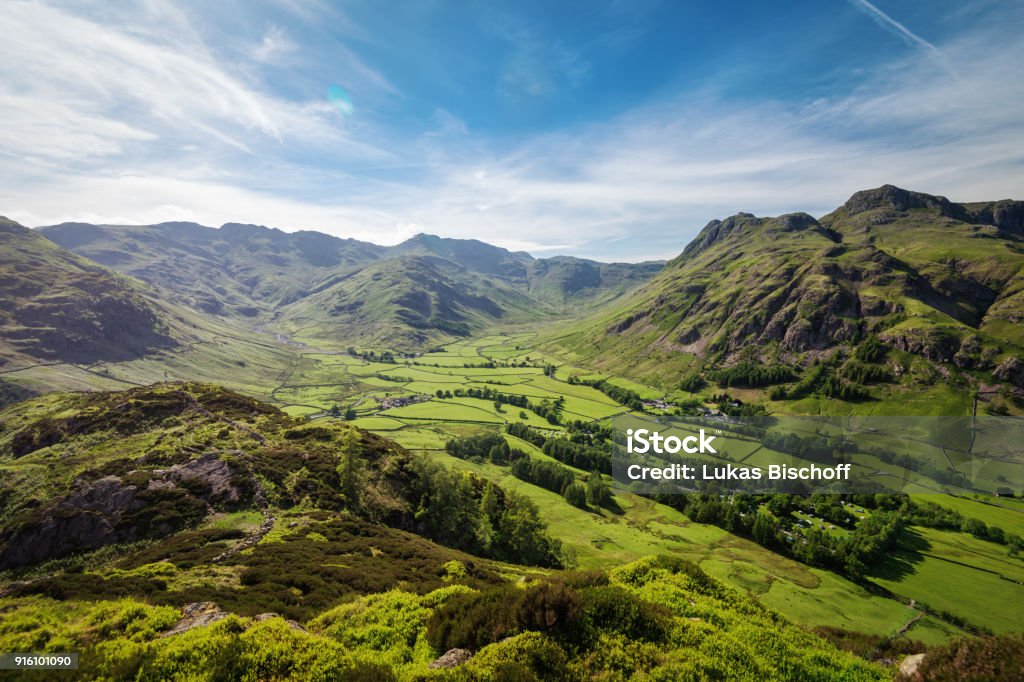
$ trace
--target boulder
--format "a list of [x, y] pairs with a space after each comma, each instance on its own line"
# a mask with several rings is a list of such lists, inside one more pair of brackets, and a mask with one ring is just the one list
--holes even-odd
[[993, 372], [993, 375], [998, 379], [1012, 384], [1017, 387], [1024, 388], [1024, 362], [1019, 357], [1011, 356], [999, 364]]
[[174, 627], [159, 636], [167, 637], [183, 633], [197, 627], [202, 627], [210, 625], [226, 618], [229, 614], [221, 609], [214, 602], [195, 602], [184, 605], [181, 610], [182, 614], [181, 618]]
[[449, 650], [428, 665], [429, 669], [448, 669], [456, 667], [465, 663], [471, 659], [473, 655], [468, 649], [455, 648]]
[[899, 667], [899, 672], [902, 677], [914, 678], [918, 669], [925, 658], [925, 654], [921, 653], [906, 656], [900, 664]]

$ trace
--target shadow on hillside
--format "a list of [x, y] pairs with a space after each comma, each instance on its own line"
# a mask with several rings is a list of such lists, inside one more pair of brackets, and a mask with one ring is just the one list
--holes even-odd
[[923, 553], [931, 548], [931, 543], [915, 530], [905, 530], [901, 535], [896, 548], [886, 553], [885, 557], [872, 567], [870, 572], [869, 577], [897, 582], [910, 575], [916, 573], [916, 565], [922, 562], [924, 558]]
[[606, 510], [615, 515], [619, 516], [623, 515], [625, 511], [614, 498], [610, 498], [606, 503], [602, 505], [602, 508]]

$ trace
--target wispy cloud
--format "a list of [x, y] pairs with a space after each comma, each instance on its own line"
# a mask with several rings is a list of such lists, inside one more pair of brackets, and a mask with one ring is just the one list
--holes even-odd
[[934, 56], [948, 72], [953, 73], [953, 69], [943, 53], [935, 45], [921, 37], [880, 9], [868, 0], [848, 0], [851, 4], [867, 16], [885, 31], [899, 38], [909, 45], [922, 49]]
[[[274, 95], [242, 71], [234, 72], [225, 60], [218, 58], [183, 14], [160, 2], [146, 5], [148, 12], [118, 26], [43, 4], [18, 0], [0, 3], [0, 20], [8, 30], [0, 46], [0, 114], [8, 127], [4, 152], [34, 157], [79, 148], [78, 161], [84, 163], [124, 152], [133, 141], [148, 140], [163, 147], [204, 139], [249, 154], [257, 154], [265, 144], [343, 148], [346, 154], [373, 155], [377, 153], [344, 129], [321, 100], [293, 101]], [[280, 31], [270, 31], [258, 52], [266, 58], [287, 48], [287, 40]], [[352, 73], [366, 67], [353, 65]]]
[[298, 47], [283, 28], [272, 24], [267, 30], [260, 43], [253, 51], [253, 56], [257, 61], [265, 63], [276, 61], [282, 57], [295, 52]]
[[[283, 95], [266, 83], [259, 48], [268, 45], [264, 58], [306, 59], [305, 44], [288, 52], [289, 30], [261, 17], [236, 53], [225, 55], [188, 14], [159, 3], [161, 15], [131, 15], [131, 21], [73, 13], [44, 3], [0, 2], [0, 21], [8, 30], [0, 55], [0, 213], [35, 226], [66, 220], [142, 223], [184, 219], [216, 225], [233, 220], [320, 231], [392, 244], [421, 231], [488, 241], [547, 254], [563, 253], [620, 259], [674, 256], [707, 220], [745, 211], [770, 215], [802, 209], [818, 215], [842, 203], [853, 191], [890, 182], [967, 201], [1019, 196], [1024, 158], [1024, 86], [1018, 74], [1024, 51], [1008, 20], [933, 46], [958, 67], [961, 79], [937, 76], [934, 51], [923, 47], [871, 71], [859, 84], [814, 100], [725, 101], [711, 91], [684, 91], [639, 103], [612, 117], [551, 132], [514, 136], [479, 133], [454, 111], [433, 108], [415, 131], [390, 129], [366, 117], [344, 120], [322, 98]], [[396, 97], [389, 80], [344, 44], [330, 66], [367, 92]], [[540, 50], [565, 85], [573, 70], [573, 59]]]

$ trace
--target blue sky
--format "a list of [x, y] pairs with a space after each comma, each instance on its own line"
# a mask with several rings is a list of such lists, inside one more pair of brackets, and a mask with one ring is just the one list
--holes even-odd
[[[418, 232], [479, 239], [540, 255], [566, 254], [621, 260], [674, 257], [708, 220], [744, 211], [770, 215], [801, 210], [820, 216], [860, 189], [891, 183], [964, 201], [1024, 196], [1024, 40], [1024, 3], [1004, 1], [817, 0], [784, 2], [615, 0], [576, 2], [305, 1], [113, 2], [0, 2], [0, 121], [0, 213], [33, 226], [71, 220], [118, 223], [190, 220], [215, 225], [234, 220], [395, 243]], [[345, 89], [352, 106], [336, 106], [327, 96], [332, 85]]]

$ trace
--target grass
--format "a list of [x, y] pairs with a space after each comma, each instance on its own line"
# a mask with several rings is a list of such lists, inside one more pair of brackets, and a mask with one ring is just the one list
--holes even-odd
[[[496, 412], [492, 401], [469, 398], [437, 399], [384, 411], [373, 398], [398, 395], [432, 395], [438, 390], [486, 386], [505, 393], [527, 396], [532, 402], [563, 397], [567, 419], [602, 420], [625, 409], [596, 389], [566, 382], [572, 373], [585, 378], [607, 378], [607, 374], [587, 373], [551, 354], [533, 351], [534, 335], [522, 334], [511, 338], [497, 335], [445, 345], [444, 353], [429, 353], [397, 364], [368, 362], [342, 353], [326, 353], [263, 342], [252, 344], [240, 337], [223, 337], [220, 344], [171, 358], [182, 368], [202, 360], [204, 372], [267, 399], [295, 415], [321, 416], [330, 406], [355, 407], [359, 416], [353, 424], [380, 434], [451, 467], [479, 474], [528, 497], [540, 507], [553, 535], [564, 541], [579, 567], [608, 567], [651, 554], [668, 552], [697, 562], [709, 572], [806, 626], [833, 625], [884, 636], [900, 628], [916, 613], [897, 601], [874, 594], [834, 574], [804, 566], [713, 527], [694, 523], [678, 512], [636, 495], [617, 494], [622, 513], [584, 511], [571, 506], [559, 495], [513, 478], [506, 468], [457, 460], [442, 452], [448, 438], [500, 428], [507, 421], [521, 421], [519, 408], [506, 405]], [[913, 566], [921, 570], [880, 583], [899, 594], [977, 622], [976, 608], [949, 603], [950, 582], [943, 575], [972, 580], [991, 596], [981, 601], [993, 615], [979, 623], [1001, 631], [1010, 627], [1005, 610], [995, 603], [1017, 594], [1012, 584], [987, 572], [1001, 566], [1008, 576], [1016, 575], [999, 554], [960, 533], [949, 539], [930, 538], [936, 555], [975, 564], [972, 569], [924, 554]], [[106, 377], [69, 365], [22, 370], [26, 374], [62, 375], [69, 386], [94, 388], [153, 378], [147, 361], [117, 364]], [[1024, 510], [1004, 501], [997, 506], [962, 497], [928, 496], [931, 500], [1021, 535]], [[737, 439], [727, 448], [732, 458], [750, 464], [780, 461], [750, 441]], [[939, 384], [921, 397], [921, 412], [933, 400], [949, 411], [963, 408], [963, 396]], [[929, 616], [914, 624], [914, 634], [929, 641], [942, 641], [958, 629]], [[17, 471], [19, 485], [34, 488], [51, 475], [46, 469], [21, 466]], [[231, 515], [209, 522], [218, 529], [246, 528], [254, 519]], [[611, 381], [648, 397], [661, 396], [661, 388], [615, 378]], [[555, 376], [545, 376], [541, 366], [509, 367], [502, 363], [529, 359], [531, 363], [556, 362]], [[511, 444], [538, 458], [548, 458], [531, 445], [510, 437]], [[527, 409], [526, 422], [536, 427], [553, 428]], [[237, 575], [210, 575], [206, 582], [237, 580]], [[818, 405], [805, 411], [826, 414], [835, 407]], [[241, 353], [245, 366], [231, 365], [229, 358]], [[392, 376], [413, 381], [387, 381], [377, 375]], [[463, 367], [493, 361], [497, 367]], [[201, 360], [211, 350], [216, 358]], [[905, 397], [914, 412], [913, 396]], [[581, 482], [588, 472], [576, 471]], [[930, 586], [938, 580], [945, 588]]]
[[871, 576], [871, 580], [903, 597], [916, 600], [933, 611], [950, 613], [977, 627], [988, 628], [998, 633], [1019, 631], [1021, 607], [1024, 602], [1024, 586], [1019, 581], [1023, 566], [1020, 560], [1000, 561], [997, 550], [979, 546], [982, 542], [973, 543], [960, 535], [925, 529], [915, 529], [912, 542], [905, 543]]
[[[559, 495], [516, 479], [507, 469], [486, 463], [480, 464], [452, 458], [443, 452], [443, 427], [437, 426], [429, 433], [419, 430], [398, 432], [393, 436], [407, 447], [426, 446], [425, 454], [449, 466], [481, 475], [528, 497], [540, 507], [552, 533], [567, 545], [580, 568], [598, 568], [611, 566], [653, 553], [668, 552], [695, 562], [733, 587], [752, 594], [798, 623], [809, 627], [836, 623], [833, 610], [841, 611], [843, 621], [858, 631], [886, 635], [904, 625], [907, 608], [896, 602], [870, 593], [855, 584], [828, 572], [809, 568], [715, 527], [692, 522], [679, 512], [640, 496], [618, 493], [615, 499], [623, 510], [621, 515], [581, 510], [571, 506]], [[831, 610], [821, 607], [832, 602]]]

